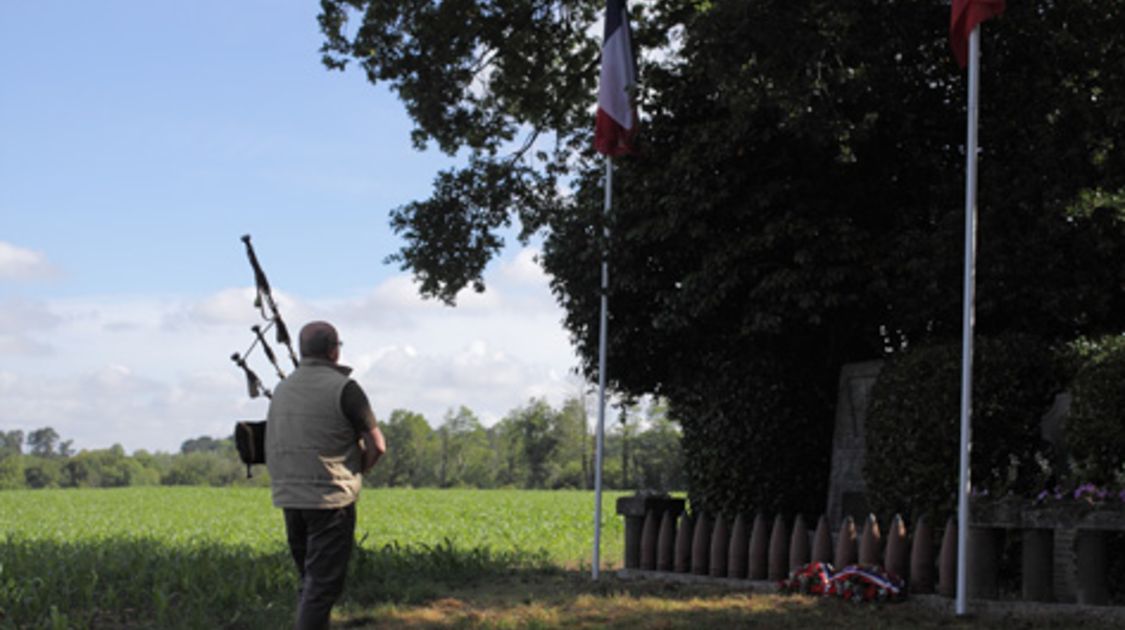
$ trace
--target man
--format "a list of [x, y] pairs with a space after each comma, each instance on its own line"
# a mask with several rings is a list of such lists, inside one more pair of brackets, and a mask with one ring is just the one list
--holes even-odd
[[354, 540], [355, 506], [361, 487], [362, 475], [373, 467], [387, 447], [367, 398], [358, 383], [348, 377], [352, 369], [338, 365], [340, 343], [334, 326], [318, 320], [302, 327], [299, 338], [301, 358], [299, 367], [276, 387], [267, 415], [266, 456], [274, 505], [283, 509], [289, 547], [300, 577], [297, 629], [328, 628], [332, 606], [342, 592]]

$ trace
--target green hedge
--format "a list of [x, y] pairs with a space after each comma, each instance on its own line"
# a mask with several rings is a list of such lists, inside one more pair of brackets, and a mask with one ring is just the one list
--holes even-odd
[[669, 397], [673, 402], [672, 414], [681, 419], [684, 459], [692, 510], [729, 514], [763, 511], [767, 513], [801, 514], [813, 519], [823, 511], [828, 481], [836, 375], [827, 366], [818, 373], [785, 364], [785, 357], [764, 353], [723, 370], [716, 370], [689, 395], [679, 392]]
[[[961, 352], [960, 342], [943, 345], [912, 348], [888, 360], [872, 390], [870, 407], [865, 429], [867, 449], [864, 472], [869, 504], [880, 514], [900, 512], [912, 519], [925, 512], [938, 524], [955, 508], [959, 469]], [[977, 337], [974, 346], [971, 471], [974, 491], [987, 491], [992, 497], [1012, 492], [1024, 495], [1042, 487], [1044, 473], [1038, 462], [1045, 461], [1046, 446], [1041, 439], [1040, 422], [1059, 386], [1059, 372], [1046, 344], [1025, 335], [993, 339]]]
[[1071, 411], [1065, 430], [1065, 443], [1072, 462], [1071, 474], [1078, 482], [1092, 482], [1099, 485], [1123, 483], [1125, 472], [1125, 336], [1117, 335], [1092, 342], [1079, 342], [1074, 345], [1080, 363], [1070, 389], [1073, 397]]

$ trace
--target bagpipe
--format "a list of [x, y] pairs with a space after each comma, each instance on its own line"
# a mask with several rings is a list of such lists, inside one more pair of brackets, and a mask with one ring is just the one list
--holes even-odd
[[[246, 378], [248, 394], [251, 399], [264, 395], [268, 399], [272, 399], [272, 393], [247, 363], [250, 353], [259, 346], [274, 369], [279, 380], [283, 380], [286, 376], [266, 338], [271, 328], [275, 331], [275, 342], [286, 347], [294, 369], [300, 365], [292, 346], [288, 329], [281, 316], [267, 278], [261, 266], [251, 243], [251, 238], [248, 234], [241, 237], [255, 277], [256, 292], [254, 303], [266, 323], [264, 327], [258, 323], [250, 327], [254, 337], [249, 347], [242, 353], [234, 352], [230, 358], [243, 372]], [[265, 449], [266, 421], [238, 421], [234, 431], [235, 444], [241, 460], [247, 467], [247, 478], [252, 477], [251, 465], [265, 463]]]

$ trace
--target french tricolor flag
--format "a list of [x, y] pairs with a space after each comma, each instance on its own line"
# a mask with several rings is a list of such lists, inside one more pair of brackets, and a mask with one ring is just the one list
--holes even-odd
[[595, 133], [595, 148], [601, 155], [620, 156], [634, 152], [633, 140], [637, 129], [637, 118], [632, 96], [636, 81], [636, 70], [632, 52], [625, 0], [608, 0], [604, 28], [604, 36]]

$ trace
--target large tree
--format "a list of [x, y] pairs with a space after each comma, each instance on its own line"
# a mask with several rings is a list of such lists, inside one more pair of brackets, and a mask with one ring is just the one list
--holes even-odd
[[418, 487], [435, 484], [440, 463], [440, 446], [438, 438], [422, 414], [401, 409], [394, 409], [386, 421], [381, 423], [381, 429], [388, 443], [393, 445], [375, 468], [367, 476], [368, 483], [379, 486], [407, 486]]
[[59, 435], [52, 427], [46, 427], [30, 432], [27, 437], [27, 445], [32, 456], [49, 457], [56, 454], [55, 446], [59, 440]]
[[443, 424], [436, 430], [440, 446], [439, 465], [439, 483], [442, 487], [467, 486], [482, 488], [492, 487], [495, 481], [494, 450], [491, 446], [487, 430], [483, 427], [478, 417], [468, 407], [462, 406], [455, 412], [451, 409], [445, 415]]
[[21, 430], [13, 430], [11, 431], [0, 431], [0, 457], [11, 455], [18, 455], [22, 453], [24, 438], [24, 432]]
[[[632, 7], [635, 42], [640, 54], [641, 154], [621, 161], [613, 215], [603, 220], [600, 169], [591, 150], [600, 2], [592, 0], [322, 0], [325, 61], [331, 68], [358, 61], [372, 81], [390, 83], [415, 121], [414, 142], [468, 155], [467, 166], [438, 174], [432, 196], [392, 211], [392, 224], [406, 240], [396, 259], [419, 278], [423, 293], [449, 301], [466, 285], [481, 289], [484, 265], [501, 248], [500, 229], [518, 221], [523, 235], [544, 234], [543, 260], [588, 374], [596, 369], [599, 256], [611, 252], [610, 383], [621, 392], [665, 394], [682, 422], [692, 496], [707, 509], [821, 510], [837, 374], [841, 364], [960, 331], [965, 80], [947, 49], [948, 3], [941, 0], [829, 0], [797, 3], [780, 0], [657, 0]], [[1123, 328], [1125, 267], [1125, 7], [1115, 0], [1032, 0], [1010, 6], [1003, 18], [987, 23], [982, 72], [980, 227], [977, 320], [982, 333], [1018, 331], [1049, 341]], [[598, 240], [607, 220], [611, 239]]]

